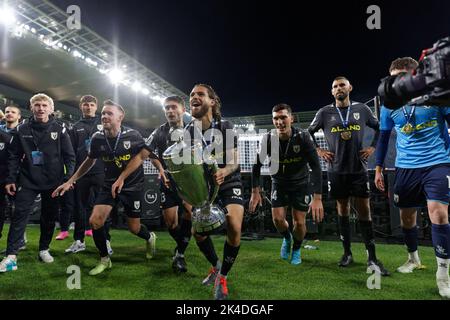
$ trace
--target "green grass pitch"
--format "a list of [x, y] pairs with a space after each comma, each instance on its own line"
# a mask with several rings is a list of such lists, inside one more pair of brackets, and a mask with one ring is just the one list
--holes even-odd
[[[28, 242], [26, 251], [22, 251], [19, 256], [17, 271], [0, 274], [0, 300], [15, 299], [53, 299], [74, 300], [97, 299], [121, 299], [186, 300], [190, 299], [205, 300], [212, 300], [212, 287], [202, 287], [201, 281], [207, 274], [209, 266], [192, 239], [186, 253], [188, 268], [187, 274], [174, 274], [171, 268], [171, 258], [173, 254], [174, 242], [166, 232], [157, 232], [157, 255], [154, 260], [145, 260], [145, 242], [126, 231], [113, 229], [111, 242], [114, 250], [112, 258], [113, 268], [96, 277], [89, 276], [88, 272], [99, 260], [92, 238], [87, 239], [87, 250], [76, 254], [66, 255], [64, 251], [72, 241], [71, 237], [61, 242], [54, 240], [51, 245], [51, 251], [56, 261], [50, 265], [37, 261], [39, 228], [30, 225], [27, 229]], [[422, 246], [419, 250], [423, 263], [428, 267], [424, 270], [417, 270], [412, 274], [398, 274], [394, 269], [406, 261], [406, 250], [402, 245], [377, 244], [377, 255], [391, 272], [393, 276], [381, 278], [381, 290], [369, 290], [366, 285], [366, 256], [364, 245], [360, 243], [354, 243], [352, 248], [355, 262], [350, 268], [339, 269], [337, 263], [342, 253], [341, 242], [322, 241], [318, 244], [319, 250], [302, 250], [303, 263], [297, 267], [279, 259], [280, 239], [267, 238], [261, 241], [242, 241], [239, 256], [229, 275], [228, 285], [230, 292], [230, 299], [295, 300], [350, 299], [436, 299], [440, 299], [435, 282], [436, 264], [432, 248]], [[67, 269], [71, 264], [81, 267], [81, 289], [69, 290], [66, 285], [68, 276]], [[224, 236], [212, 236], [219, 257], [222, 257]], [[0, 241], [0, 248], [6, 247], [6, 235]]]

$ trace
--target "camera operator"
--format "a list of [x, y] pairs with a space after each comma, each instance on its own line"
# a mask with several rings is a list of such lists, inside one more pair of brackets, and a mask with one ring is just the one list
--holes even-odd
[[[418, 207], [427, 207], [432, 225], [432, 236], [437, 262], [436, 280], [440, 296], [450, 299], [450, 282], [448, 272], [448, 268], [450, 260], [450, 228], [448, 216], [450, 166], [450, 157], [449, 138], [445, 122], [450, 123], [450, 108], [446, 107], [426, 106], [411, 106], [407, 105], [394, 110], [382, 106], [380, 118], [380, 136], [376, 150], [376, 168], [375, 185], [381, 192], [385, 190], [384, 179], [382, 173], [383, 164], [387, 151], [391, 130], [395, 128], [397, 135], [396, 147], [397, 151], [394, 187], [394, 203], [400, 210], [401, 223], [408, 252], [408, 261], [396, 270], [402, 273], [410, 273], [415, 269], [422, 268], [417, 249], [418, 244], [416, 220]], [[394, 60], [389, 70], [392, 76], [401, 73], [413, 73], [418, 64], [414, 59], [406, 57]]]
[[383, 79], [378, 89], [378, 91], [383, 100], [384, 106], [389, 109], [398, 109], [407, 104], [410, 105], [449, 107], [450, 103], [450, 36], [437, 41], [432, 48], [423, 50], [418, 63], [412, 72], [406, 72], [405, 69], [395, 73]]

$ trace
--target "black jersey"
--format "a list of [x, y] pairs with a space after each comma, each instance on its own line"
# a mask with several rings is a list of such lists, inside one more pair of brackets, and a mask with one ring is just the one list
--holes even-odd
[[[106, 138], [104, 131], [97, 131], [92, 137], [90, 147], [88, 153], [89, 158], [101, 160], [104, 164], [105, 177], [104, 184], [104, 188], [110, 188], [120, 175], [132, 158], [140, 152], [145, 145], [144, 139], [138, 131], [126, 127], [122, 127], [118, 136], [114, 138]], [[142, 190], [144, 182], [144, 176], [143, 165], [136, 170], [124, 181], [123, 191], [135, 191]]]
[[322, 129], [330, 152], [334, 152], [334, 158], [332, 162], [328, 164], [328, 172], [332, 172], [344, 174], [353, 173], [363, 173], [367, 171], [367, 160], [361, 159], [360, 152], [363, 148], [363, 141], [366, 128], [369, 127], [375, 130], [375, 136], [371, 144], [374, 148], [379, 134], [379, 122], [367, 105], [356, 102], [352, 102], [349, 108], [338, 108], [341, 112], [342, 118], [346, 121], [348, 112], [348, 126], [344, 127], [342, 120], [335, 105], [334, 104], [323, 107], [317, 113], [308, 130], [312, 136], [319, 130]]
[[[191, 143], [195, 143], [200, 142], [207, 145], [214, 143], [213, 154], [217, 159], [219, 168], [225, 168], [228, 159], [232, 159], [232, 150], [235, 149], [237, 153], [238, 138], [233, 125], [230, 121], [225, 120], [217, 121], [214, 120], [210, 128], [203, 130], [199, 133], [199, 129], [195, 126], [195, 122], [192, 121], [184, 128], [189, 131], [192, 140]], [[238, 166], [237, 170], [226, 177], [220, 187], [219, 191], [227, 190], [231, 188], [236, 188], [241, 186], [241, 181], [240, 166]], [[194, 141], [197, 136], [204, 137], [199, 141]], [[196, 131], [200, 134], [195, 134]]]
[[12, 135], [2, 130], [0, 130], [0, 185], [4, 184], [5, 181], [7, 176], [8, 171], [7, 167], [8, 155], [8, 146], [11, 140]]
[[[272, 134], [269, 133], [263, 136], [261, 143], [262, 147], [267, 148], [267, 152], [259, 152], [257, 159], [257, 163], [253, 166], [252, 173], [252, 186], [255, 187], [259, 186], [260, 171], [263, 164], [266, 159], [261, 159], [263, 153], [270, 158], [271, 165], [278, 165], [278, 171], [271, 176], [273, 183], [281, 185], [286, 188], [296, 188], [300, 185], [306, 184], [310, 181], [314, 193], [322, 194], [322, 174], [319, 159], [312, 139], [309, 133], [303, 130], [299, 130], [292, 127], [291, 137], [287, 141], [279, 140], [279, 148], [272, 153], [271, 140]], [[309, 173], [309, 167], [312, 171], [311, 176]]]
[[158, 157], [158, 159], [161, 163], [164, 169], [167, 169], [166, 165], [163, 158], [163, 154], [171, 145], [175, 143], [175, 142], [171, 140], [171, 125], [167, 122], [159, 127], [160, 128], [155, 129], [146, 141], [146, 149], [151, 152]]
[[[97, 131], [101, 131], [103, 129], [100, 117], [95, 117], [91, 118], [83, 118], [75, 123], [70, 131], [71, 138], [76, 157], [76, 171], [84, 161], [88, 154], [88, 149], [91, 142], [92, 137]], [[90, 170], [86, 175], [88, 176], [91, 175], [103, 174], [104, 172], [103, 161], [97, 161], [96, 163]]]
[[72, 176], [75, 164], [75, 156], [67, 129], [58, 123], [51, 116], [47, 123], [36, 122], [33, 117], [30, 120], [16, 127], [8, 149], [8, 177], [5, 183], [17, 183], [21, 186], [34, 190], [48, 190], [53, 189], [63, 182], [63, 178]]

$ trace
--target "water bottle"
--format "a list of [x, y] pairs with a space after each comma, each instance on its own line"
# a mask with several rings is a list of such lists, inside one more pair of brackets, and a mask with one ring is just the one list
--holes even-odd
[[318, 250], [318, 247], [310, 245], [306, 245], [305, 244], [304, 249], [309, 250]]

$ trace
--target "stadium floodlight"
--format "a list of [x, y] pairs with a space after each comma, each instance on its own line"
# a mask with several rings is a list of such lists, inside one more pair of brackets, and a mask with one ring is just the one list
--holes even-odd
[[166, 98], [158, 95], [154, 95], [156, 96], [152, 96], [151, 99], [152, 99], [156, 102], [158, 102], [162, 105], [163, 105]]
[[5, 24], [3, 25], [9, 26], [15, 24], [17, 20], [15, 15], [15, 11], [10, 7], [6, 5], [3, 5], [3, 7], [0, 7], [0, 23]]
[[72, 55], [76, 58], [80, 58], [82, 57], [81, 53], [77, 50], [74, 50], [72, 53]]
[[142, 91], [143, 94], [147, 96], [148, 95], [150, 94], [150, 90], [147, 88], [143, 88]]
[[18, 38], [21, 38], [23, 34], [23, 26], [21, 25], [19, 25], [14, 28], [14, 30], [13, 35]]
[[108, 74], [108, 76], [111, 82], [115, 85], [117, 85], [123, 80], [125, 76], [123, 71], [119, 69], [115, 68], [116, 69], [112, 69]]
[[142, 85], [137, 81], [133, 83], [132, 88], [135, 92], [137, 92], [141, 90], [142, 89]]
[[85, 59], [86, 63], [95, 67], [97, 67], [98, 63], [90, 58], [89, 57]]

